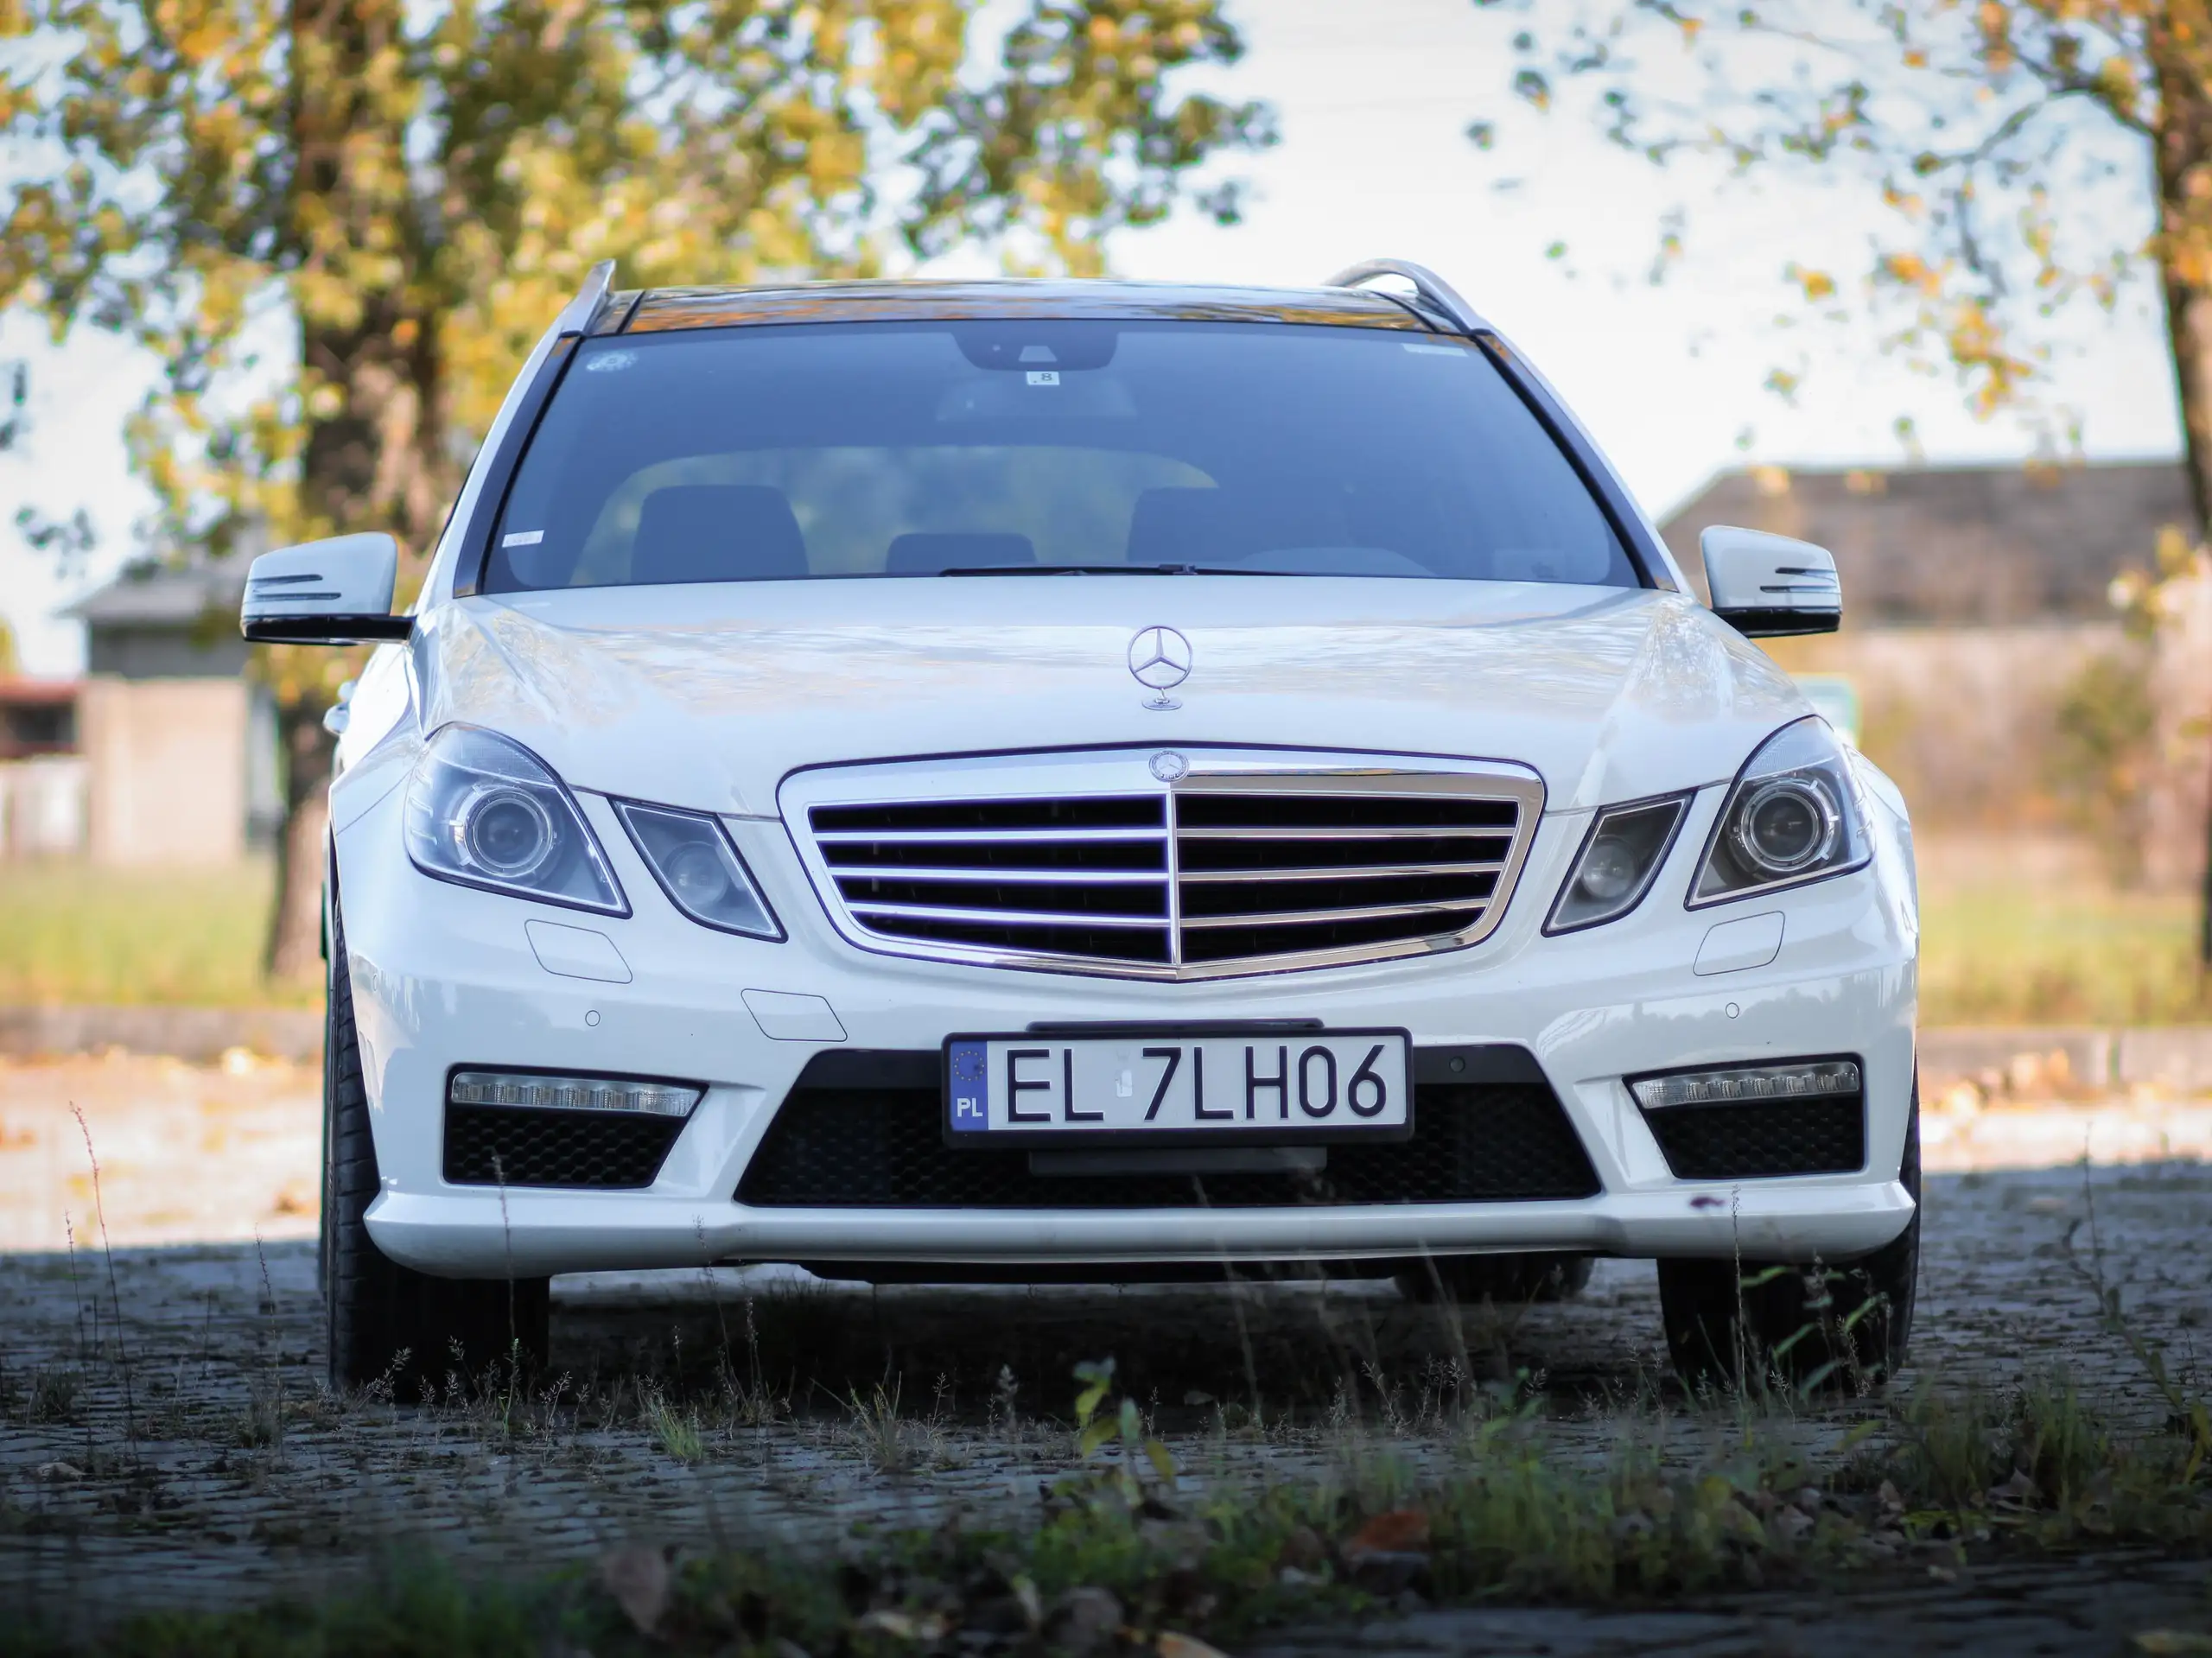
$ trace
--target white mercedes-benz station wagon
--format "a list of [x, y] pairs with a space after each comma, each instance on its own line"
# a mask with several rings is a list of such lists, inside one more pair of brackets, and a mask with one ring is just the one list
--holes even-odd
[[1599, 1255], [1656, 1259], [1670, 1352], [1690, 1375], [1881, 1376], [1903, 1357], [1917, 1264], [1916, 900], [1904, 804], [1748, 637], [1833, 629], [1840, 608], [1833, 560], [1819, 548], [1745, 530], [1707, 530], [1704, 605], [1600, 453], [1528, 361], [1429, 272], [1382, 261], [1319, 288], [1268, 290], [1088, 282], [868, 283], [618, 293], [603, 266], [531, 357], [474, 465], [410, 614], [393, 615], [394, 543], [365, 534], [270, 553], [253, 566], [243, 626], [259, 640], [384, 641], [344, 704], [331, 805], [325, 1274], [335, 1382], [543, 1350], [550, 1274], [763, 1262], [872, 1282], [1133, 1280], [1214, 1274], [1394, 1277], [1410, 1297], [1526, 1299], [1573, 1292]]

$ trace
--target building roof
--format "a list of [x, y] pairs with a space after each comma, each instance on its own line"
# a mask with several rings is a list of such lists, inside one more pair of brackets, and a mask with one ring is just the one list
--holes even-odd
[[60, 707], [73, 704], [82, 689], [82, 682], [75, 678], [53, 678], [0, 675], [0, 706], [30, 707]]
[[1369, 289], [1335, 288], [1255, 288], [1119, 281], [1010, 278], [962, 281], [886, 280], [795, 283], [779, 287], [665, 289], [611, 295], [594, 328], [599, 334], [634, 333], [772, 323], [1055, 319], [1174, 320], [1366, 326], [1421, 332], [1429, 327], [1414, 302]]
[[246, 574], [245, 560], [225, 565], [174, 565], [149, 562], [131, 565], [109, 583], [67, 607], [63, 613], [85, 621], [92, 628], [118, 627], [189, 629], [211, 616], [227, 613], [234, 619], [243, 596]]
[[1667, 519], [1661, 532], [1694, 582], [1703, 582], [1699, 532], [1713, 524], [1735, 524], [1795, 537], [1827, 547], [1836, 556], [1847, 618], [1893, 622], [1994, 624], [2069, 617], [2110, 617], [2107, 592], [2113, 578], [2130, 568], [2152, 569], [2160, 529], [2193, 522], [2187, 474], [2178, 461], [2069, 465], [1926, 467], [1894, 469], [1751, 467], [1722, 473]]

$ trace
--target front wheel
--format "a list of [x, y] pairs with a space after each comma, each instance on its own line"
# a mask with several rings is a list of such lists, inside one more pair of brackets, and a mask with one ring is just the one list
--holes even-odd
[[1887, 1384], [1904, 1363], [1916, 1299], [1920, 1233], [1921, 1166], [1916, 1078], [1898, 1178], [1916, 1201], [1914, 1216], [1897, 1239], [1866, 1256], [1840, 1263], [1800, 1265], [1730, 1260], [1662, 1260], [1657, 1265], [1664, 1327], [1673, 1367], [1686, 1384], [1726, 1387], [1775, 1381], [1799, 1389], [1868, 1391]]
[[543, 1365], [548, 1342], [550, 1280], [543, 1277], [499, 1281], [438, 1279], [400, 1266], [378, 1250], [364, 1218], [380, 1182], [362, 1077], [345, 947], [334, 903], [325, 1043], [325, 1164], [321, 1267], [327, 1319], [328, 1375], [332, 1388], [342, 1390], [380, 1383], [406, 1393], [434, 1394], [454, 1379], [471, 1392], [489, 1378], [498, 1383]]

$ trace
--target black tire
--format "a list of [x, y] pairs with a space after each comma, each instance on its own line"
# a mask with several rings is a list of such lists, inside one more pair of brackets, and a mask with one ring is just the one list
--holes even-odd
[[1393, 1277], [1402, 1294], [1415, 1302], [1470, 1305], [1486, 1300], [1497, 1305], [1559, 1301], [1579, 1294], [1590, 1280], [1595, 1261], [1589, 1255], [1559, 1253], [1531, 1253], [1430, 1257], [1402, 1267]]
[[325, 1172], [322, 1248], [329, 1381], [341, 1391], [387, 1382], [401, 1401], [444, 1390], [456, 1375], [468, 1394], [543, 1366], [548, 1344], [550, 1280], [544, 1278], [489, 1280], [443, 1280], [404, 1267], [381, 1254], [368, 1234], [364, 1215], [381, 1184], [363, 1085], [343, 935], [334, 905], [331, 959], [327, 980], [325, 1063]]
[[1921, 1163], [1916, 1077], [1898, 1178], [1916, 1200], [1914, 1217], [1896, 1241], [1866, 1256], [1840, 1263], [1801, 1265], [1722, 1260], [1662, 1260], [1657, 1263], [1663, 1323], [1672, 1363], [1678, 1375], [1690, 1387], [1783, 1384], [1799, 1389], [1871, 1391], [1891, 1381], [1905, 1363], [1916, 1299], [1920, 1233]]

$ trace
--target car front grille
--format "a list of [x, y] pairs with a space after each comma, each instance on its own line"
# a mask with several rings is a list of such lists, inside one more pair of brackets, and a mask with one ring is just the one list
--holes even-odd
[[1645, 1117], [1675, 1178], [1684, 1179], [1721, 1180], [1859, 1172], [1866, 1164], [1863, 1096], [1855, 1094], [1741, 1103], [1672, 1107], [1647, 1113]]
[[735, 1191], [737, 1202], [760, 1207], [1085, 1210], [1283, 1207], [1585, 1199], [1603, 1189], [1580, 1140], [1533, 1058], [1518, 1048], [1417, 1051], [1414, 1134], [1402, 1142], [1331, 1144], [1323, 1169], [1266, 1173], [1060, 1175], [1032, 1173], [1028, 1152], [944, 1145], [939, 1055], [833, 1051], [816, 1056], [786, 1097]]
[[651, 1185], [683, 1126], [683, 1119], [641, 1113], [521, 1109], [448, 1103], [445, 1119], [442, 1174], [448, 1184], [460, 1185], [596, 1189], [639, 1189]]
[[[1205, 769], [1164, 785], [1124, 759], [1099, 768], [1135, 772], [1129, 790], [1037, 794], [998, 774], [993, 792], [810, 803], [804, 807], [816, 875], [840, 924], [855, 941], [906, 954], [1158, 978], [1195, 979], [1380, 958], [1470, 944], [1497, 924], [1541, 809], [1541, 785], [1510, 771], [1404, 771], [1381, 765], [1292, 770], [1277, 756], [1276, 769]], [[922, 772], [922, 786], [958, 779]]]

